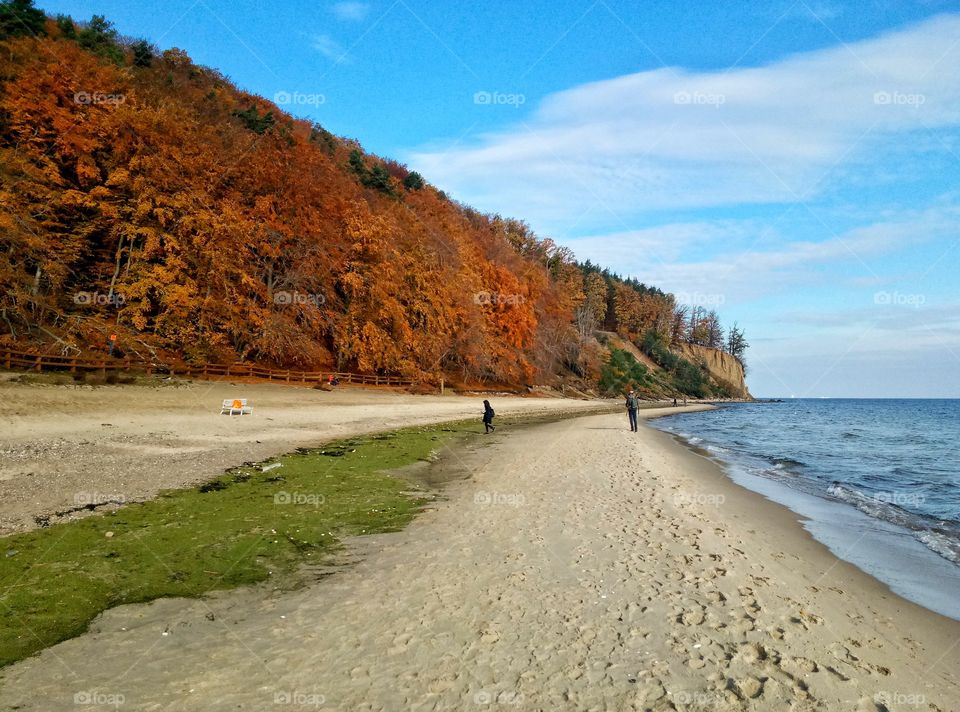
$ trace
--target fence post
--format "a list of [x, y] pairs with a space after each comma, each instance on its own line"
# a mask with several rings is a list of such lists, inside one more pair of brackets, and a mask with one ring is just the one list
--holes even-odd
[[36, 360], [35, 369], [37, 372], [41, 372], [42, 368], [42, 356], [37, 356]]
[[440, 394], [444, 396], [444, 379], [441, 375], [440, 382]]

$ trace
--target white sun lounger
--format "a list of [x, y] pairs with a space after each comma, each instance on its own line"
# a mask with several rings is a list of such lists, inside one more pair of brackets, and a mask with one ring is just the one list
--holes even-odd
[[252, 406], [247, 406], [247, 399], [224, 399], [222, 403], [221, 414], [236, 415], [252, 414]]

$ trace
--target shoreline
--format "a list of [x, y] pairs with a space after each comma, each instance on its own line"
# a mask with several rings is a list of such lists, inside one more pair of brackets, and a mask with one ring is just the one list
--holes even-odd
[[815, 493], [792, 487], [787, 483], [762, 477], [747, 471], [734, 460], [727, 460], [699, 443], [690, 442], [684, 435], [670, 430], [661, 430], [681, 446], [717, 465], [731, 482], [787, 509], [805, 531], [818, 542], [824, 545], [835, 557], [853, 565], [896, 595], [941, 615], [960, 622], [960, 567], [939, 555], [916, 539], [910, 530], [887, 521], [872, 517], [851, 505], [826, 498]]
[[719, 467], [649, 426], [630, 434], [624, 415], [585, 416], [521, 429], [485, 440], [487, 446], [449, 455], [472, 477], [449, 483], [441, 497], [401, 532], [359, 538], [350, 543], [353, 564], [300, 590], [275, 595], [256, 587], [194, 600], [172, 599], [112, 609], [96, 620], [90, 632], [0, 671], [0, 703], [40, 711], [89, 691], [122, 697], [134, 709], [228, 710], [310, 698], [322, 709], [481, 709], [492, 702], [509, 703], [513, 709], [848, 710], [954, 709], [960, 704], [960, 624], [901, 598], [812, 538], [788, 509], [730, 481]]

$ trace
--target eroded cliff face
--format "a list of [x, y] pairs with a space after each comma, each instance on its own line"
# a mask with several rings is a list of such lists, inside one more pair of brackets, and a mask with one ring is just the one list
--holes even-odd
[[679, 349], [682, 355], [695, 362], [704, 361], [712, 377], [722, 385], [727, 386], [733, 395], [738, 398], [752, 399], [752, 396], [746, 386], [743, 367], [734, 357], [725, 352], [697, 345], [683, 344]]

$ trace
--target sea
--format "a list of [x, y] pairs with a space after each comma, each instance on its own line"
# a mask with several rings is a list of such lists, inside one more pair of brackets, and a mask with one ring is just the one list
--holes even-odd
[[671, 434], [720, 463], [734, 481], [792, 509], [809, 532], [837, 555], [884, 582], [899, 595], [960, 621], [960, 400], [914, 399], [790, 399], [785, 401], [725, 404], [715, 410], [677, 414], [652, 421], [654, 426]]

